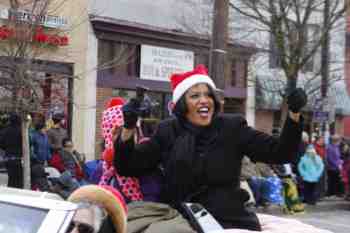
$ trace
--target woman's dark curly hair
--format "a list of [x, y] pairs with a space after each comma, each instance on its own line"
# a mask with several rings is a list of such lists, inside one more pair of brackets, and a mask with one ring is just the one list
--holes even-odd
[[[185, 95], [186, 95], [187, 91], [186, 91], [177, 102], [174, 107], [173, 112], [174, 113], [176, 117], [185, 117], [186, 113], [188, 112]], [[214, 90], [211, 86], [207, 85], [209, 90], [209, 96], [213, 99], [214, 103], [214, 116], [217, 115], [220, 110], [220, 103], [219, 98]]]

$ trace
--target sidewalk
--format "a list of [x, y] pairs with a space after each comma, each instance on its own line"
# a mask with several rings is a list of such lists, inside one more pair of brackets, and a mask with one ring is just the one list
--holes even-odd
[[305, 205], [305, 210], [303, 213], [287, 214], [284, 213], [281, 206], [273, 205], [272, 205], [267, 208], [258, 208], [257, 211], [258, 213], [262, 213], [274, 215], [279, 216], [290, 216], [301, 215], [311, 213], [324, 212], [328, 212], [338, 210], [345, 210], [350, 211], [350, 201], [347, 201], [343, 199], [345, 198], [333, 197], [326, 197], [315, 205]]

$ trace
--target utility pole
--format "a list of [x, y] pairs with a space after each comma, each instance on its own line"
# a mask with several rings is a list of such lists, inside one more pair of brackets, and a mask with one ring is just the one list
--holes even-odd
[[[324, 38], [322, 42], [321, 53], [321, 96], [323, 103], [323, 111], [325, 111], [325, 103], [327, 99], [328, 86], [329, 82], [329, 53], [330, 35], [328, 30], [324, 35]], [[325, 0], [324, 2], [323, 23], [323, 27], [325, 28], [329, 27], [329, 22], [330, 0]], [[322, 132], [323, 131], [326, 142], [328, 142], [329, 134], [329, 122], [329, 118], [327, 122], [323, 122]]]
[[213, 21], [212, 34], [210, 54], [210, 60], [209, 69], [211, 77], [214, 81], [218, 89], [224, 90], [225, 84], [225, 77], [227, 48], [228, 32], [228, 24], [229, 4], [229, 0], [215, 0], [213, 12]]
[[[329, 36], [329, 32], [324, 33], [324, 40], [322, 41], [321, 56], [321, 96], [323, 99], [327, 98], [328, 83], [329, 77], [329, 40], [330, 40]], [[324, 3], [324, 11], [323, 16], [324, 14], [323, 21], [323, 27], [326, 28], [329, 26], [329, 12], [330, 8], [329, 4], [329, 0], [325, 0]]]

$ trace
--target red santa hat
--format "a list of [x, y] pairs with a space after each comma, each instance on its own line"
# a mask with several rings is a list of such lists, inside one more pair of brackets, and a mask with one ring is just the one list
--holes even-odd
[[199, 83], [203, 83], [207, 84], [214, 89], [216, 89], [216, 87], [213, 81], [208, 75], [207, 69], [204, 65], [200, 64], [193, 70], [188, 72], [182, 73], [176, 73], [170, 76], [172, 90], [173, 92], [172, 100], [173, 104], [177, 104], [175, 103], [182, 97], [185, 92], [193, 86], [199, 84]]
[[125, 102], [125, 100], [123, 98], [119, 97], [114, 97], [116, 98], [112, 98], [108, 103], [107, 102], [106, 109], [109, 108], [116, 106], [119, 106], [124, 104]]

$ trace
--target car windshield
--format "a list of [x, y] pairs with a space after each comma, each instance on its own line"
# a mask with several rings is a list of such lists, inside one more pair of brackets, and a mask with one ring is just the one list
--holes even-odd
[[39, 229], [48, 212], [47, 210], [40, 209], [23, 206], [19, 205], [0, 202], [0, 209], [2, 213], [0, 215], [0, 233], [36, 233]]

